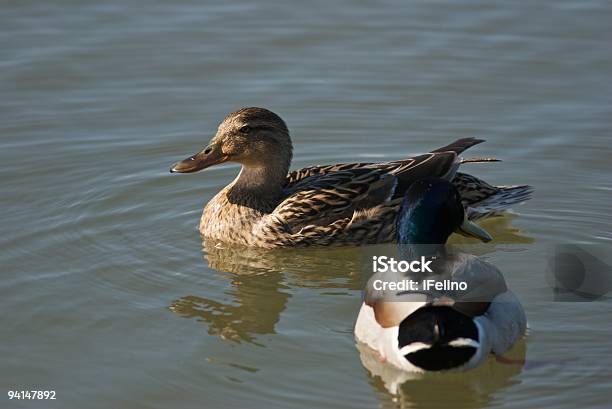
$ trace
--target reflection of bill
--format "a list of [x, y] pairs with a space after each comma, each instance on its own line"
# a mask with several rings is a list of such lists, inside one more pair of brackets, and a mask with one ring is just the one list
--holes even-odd
[[571, 244], [556, 245], [553, 256], [549, 259], [549, 269], [548, 280], [554, 292], [554, 301], [592, 301], [604, 298], [612, 289], [612, 267], [595, 255], [596, 251], [588, 246], [579, 246]]

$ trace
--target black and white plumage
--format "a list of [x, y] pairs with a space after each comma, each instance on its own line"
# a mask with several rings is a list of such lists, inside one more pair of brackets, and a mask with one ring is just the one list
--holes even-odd
[[[355, 325], [355, 335], [357, 340], [374, 350], [384, 359], [400, 369], [411, 372], [418, 372], [474, 368], [482, 364], [491, 354], [502, 355], [526, 332], [526, 316], [518, 299], [506, 286], [504, 278], [497, 268], [471, 255], [456, 256], [452, 264], [448, 266], [451, 280], [468, 282], [468, 288], [480, 288], [484, 291], [471, 301], [456, 299], [440, 294], [423, 294], [399, 295], [398, 299], [370, 300], [363, 303]], [[402, 297], [410, 301], [401, 301]]]
[[[526, 316], [518, 299], [508, 288], [501, 272], [494, 266], [472, 255], [450, 252], [445, 244], [450, 233], [466, 222], [465, 210], [455, 187], [444, 179], [429, 179], [415, 182], [408, 191], [400, 212], [398, 226], [400, 259], [409, 260], [424, 256], [432, 260], [434, 273], [376, 273], [370, 279], [354, 330], [356, 339], [378, 353], [380, 357], [402, 370], [416, 372], [468, 369], [481, 365], [491, 353], [499, 355], [508, 350], [526, 331]], [[466, 284], [465, 291], [453, 288], [436, 291], [421, 287], [408, 291], [380, 291], [374, 286], [375, 282], [398, 282], [407, 279], [422, 282], [428, 279]], [[438, 218], [438, 214], [450, 214], [449, 218], [443, 221]]]

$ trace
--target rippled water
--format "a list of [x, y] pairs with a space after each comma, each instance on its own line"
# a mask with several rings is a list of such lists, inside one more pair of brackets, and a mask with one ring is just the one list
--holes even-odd
[[[612, 7], [608, 1], [507, 2], [463, 1], [355, 3], [344, 0], [298, 4], [269, 0], [254, 3], [109, 1], [98, 4], [63, 0], [4, 2], [0, 16], [0, 161], [2, 168], [0, 282], [0, 390], [56, 389], [58, 400], [45, 403], [1, 400], [0, 407], [108, 408], [225, 407], [399, 407], [535, 408], [609, 407], [612, 372], [610, 302], [561, 303], [544, 296], [547, 248], [556, 243], [578, 242], [608, 249], [612, 242], [610, 145], [612, 109]], [[526, 308], [531, 334], [511, 352], [526, 359], [526, 365], [491, 363], [466, 375], [438, 375], [408, 379], [394, 396], [354, 344], [352, 329], [360, 303], [359, 249], [336, 249], [270, 252], [203, 249], [196, 227], [203, 204], [236, 175], [237, 166], [223, 166], [195, 175], [169, 175], [168, 165], [203, 147], [227, 111], [254, 104], [277, 111], [290, 126], [295, 147], [293, 169], [315, 163], [393, 159], [439, 147], [458, 137], [477, 136], [488, 140], [471, 153], [504, 158], [503, 164], [471, 165], [469, 171], [495, 183], [529, 183], [537, 188], [533, 200], [515, 210], [516, 215], [486, 222], [497, 241], [481, 251], [501, 269]]]

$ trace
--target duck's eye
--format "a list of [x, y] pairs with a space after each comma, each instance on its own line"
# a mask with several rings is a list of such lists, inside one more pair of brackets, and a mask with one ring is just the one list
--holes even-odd
[[247, 125], [242, 126], [239, 130], [240, 132], [244, 134], [248, 134], [251, 130], [251, 128]]

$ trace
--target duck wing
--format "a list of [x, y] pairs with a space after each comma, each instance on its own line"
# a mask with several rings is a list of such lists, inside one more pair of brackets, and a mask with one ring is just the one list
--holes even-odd
[[299, 190], [305, 182], [306, 183], [315, 178], [332, 173], [343, 171], [359, 169], [380, 169], [396, 177], [398, 182], [393, 198], [401, 197], [412, 183], [416, 180], [428, 177], [440, 177], [451, 180], [460, 164], [458, 155], [468, 148], [485, 141], [477, 138], [463, 138], [441, 148], [436, 149], [429, 153], [400, 160], [380, 163], [369, 163], [365, 162], [330, 165], [316, 165], [291, 172], [287, 177], [285, 188], [289, 191]]
[[362, 243], [384, 241], [393, 236], [395, 219], [399, 202], [408, 188], [414, 181], [429, 177], [438, 177], [452, 179], [461, 162], [457, 156], [460, 152], [482, 141], [473, 138], [461, 139], [435, 151], [402, 160], [379, 163], [356, 163], [309, 167], [292, 172], [288, 176], [284, 189], [285, 199], [268, 215], [260, 226], [263, 235], [270, 235], [268, 231], [277, 233], [289, 234], [292, 242], [311, 242], [334, 241]]
[[286, 190], [287, 196], [275, 209], [270, 216], [274, 218], [277, 222], [281, 222], [295, 232], [309, 225], [325, 226], [346, 218], [352, 218], [355, 211], [372, 207], [385, 202], [392, 196], [396, 185], [396, 178], [382, 169], [368, 168], [359, 168], [336, 171], [308, 178]]
[[372, 163], [359, 162], [361, 163], [349, 163], [329, 165], [315, 165], [292, 171], [287, 175], [285, 188], [290, 189], [300, 182], [304, 181], [304, 180], [313, 176], [318, 176], [339, 171], [357, 169], [368, 167], [374, 164]]
[[320, 179], [334, 174], [362, 170], [380, 171], [392, 176], [397, 179], [398, 184], [393, 197], [402, 197], [411, 183], [422, 178], [433, 177], [451, 178], [460, 163], [455, 152], [439, 152], [420, 155], [402, 160], [379, 163], [362, 163], [342, 164], [326, 166], [315, 166], [291, 172], [288, 176], [285, 188], [286, 192], [295, 192], [316, 183]]
[[273, 214], [285, 221], [292, 231], [310, 224], [323, 226], [344, 218], [352, 218], [356, 210], [369, 209], [403, 197], [405, 192], [414, 181], [429, 177], [439, 177], [452, 178], [459, 164], [457, 153], [451, 150], [424, 154], [403, 160], [383, 163], [360, 163], [310, 167], [290, 174], [289, 181], [285, 187], [286, 199], [278, 205]]

